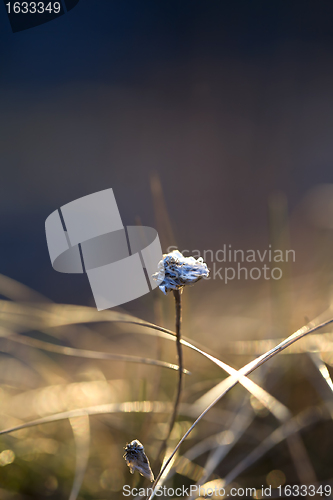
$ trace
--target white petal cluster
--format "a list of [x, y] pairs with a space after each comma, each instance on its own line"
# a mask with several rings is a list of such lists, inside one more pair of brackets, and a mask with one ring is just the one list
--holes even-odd
[[165, 295], [172, 290], [179, 290], [189, 284], [193, 284], [203, 278], [209, 276], [209, 271], [201, 256], [198, 260], [193, 257], [184, 257], [182, 253], [177, 250], [173, 250], [172, 252], [163, 255], [163, 259], [158, 263], [158, 272], [153, 275], [154, 280], [159, 280], [163, 279], [159, 286], [160, 289]]

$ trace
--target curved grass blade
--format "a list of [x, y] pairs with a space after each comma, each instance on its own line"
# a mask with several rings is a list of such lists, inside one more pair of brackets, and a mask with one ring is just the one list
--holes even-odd
[[229, 442], [223, 443], [212, 452], [209, 456], [204, 467], [202, 475], [195, 485], [199, 486], [206, 482], [218, 465], [228, 453], [231, 449], [237, 442], [240, 437], [241, 437], [252, 422], [254, 417], [252, 408], [248, 406], [245, 410], [240, 411], [236, 414], [231, 426], [229, 430], [231, 432], [232, 438]]
[[175, 335], [174, 333], [164, 328], [140, 319], [129, 314], [111, 310], [98, 311], [94, 308], [86, 306], [76, 306], [65, 304], [36, 304], [16, 303], [5, 300], [0, 300], [0, 310], [1, 318], [6, 320], [11, 321], [15, 324], [24, 326], [28, 329], [37, 329], [87, 323], [116, 322], [132, 324], [150, 328], [163, 333]]
[[[284, 351], [284, 354], [296, 354], [312, 352], [327, 352], [331, 353], [333, 350], [333, 333], [322, 333], [319, 335], [310, 335], [298, 343], [290, 347], [289, 351]], [[243, 341], [245, 340], [231, 342], [227, 344], [228, 352], [238, 355], [259, 355], [274, 347], [277, 342], [281, 342], [283, 338], [277, 338], [275, 339], [251, 340]]]
[[[179, 370], [178, 365], [172, 364], [167, 362], [146, 358], [128, 355], [108, 353], [75, 348], [64, 346], [54, 344], [30, 337], [18, 335], [0, 327], [0, 337], [7, 337], [8, 340], [46, 351], [69, 356], [92, 359], [115, 360], [134, 363], [138, 363], [163, 367], [177, 371]], [[183, 369], [183, 374], [189, 374], [189, 370]]]
[[[290, 418], [290, 414], [287, 408], [274, 398], [266, 391], [252, 381], [243, 376], [239, 381], [250, 392], [282, 422]], [[157, 330], [164, 338], [168, 338], [175, 341], [175, 334], [171, 331], [127, 314], [119, 313], [116, 311], [102, 311], [111, 314], [112, 321], [127, 322], [143, 326]], [[187, 341], [184, 338], [181, 343], [209, 359], [219, 366], [230, 375], [236, 375], [239, 373], [235, 369]], [[202, 398], [195, 403], [203, 406], [207, 406], [217, 397], [225, 381], [223, 381], [210, 391]], [[87, 311], [91, 313], [92, 308], [72, 306], [67, 306], [72, 310], [76, 311], [77, 309]], [[53, 308], [58, 306], [53, 304], [49, 307]], [[93, 310], [93, 317], [97, 311]], [[72, 348], [63, 348], [67, 350]], [[283, 345], [285, 341], [280, 343]], [[96, 313], [98, 315], [102, 312]], [[81, 315], [81, 321], [83, 320]]]
[[[171, 335], [174, 340], [174, 336], [173, 332], [171, 332], [163, 328], [157, 326], [150, 323], [144, 322], [135, 318], [134, 319], [130, 316], [117, 313], [116, 312], [116, 316], [112, 319], [116, 321], [128, 322], [134, 324], [138, 324], [142, 326], [146, 326], [162, 332], [164, 334]], [[267, 395], [268, 393], [262, 389], [258, 387], [256, 390], [258, 394], [264, 402], [265, 406], [268, 404], [272, 403], [272, 399], [271, 401], [267, 403]], [[219, 360], [217, 360], [212, 356], [211, 356], [192, 345], [186, 341], [183, 341], [184, 344], [202, 354], [203, 354], [210, 359], [215, 362]], [[292, 338], [289, 338], [284, 341], [278, 346], [276, 347], [281, 347], [280, 351], [281, 350], [289, 346], [284, 342], [292, 340]], [[277, 408], [277, 409], [273, 407], [273, 411], [280, 413], [281, 413], [281, 408]], [[248, 387], [250, 385], [254, 382], [252, 382], [246, 379], [246, 383]], [[244, 381], [244, 375], [243, 375], [240, 380], [237, 376], [238, 380], [234, 383], [237, 383], [237, 381]], [[305, 331], [307, 332], [300, 332], [303, 337], [306, 333], [310, 333], [310, 331]], [[223, 368], [227, 367], [229, 365], [222, 366], [218, 361], [217, 365], [218, 364]], [[278, 407], [278, 404], [275, 404], [275, 407]], [[271, 352], [275, 351], [275, 347]], [[224, 384], [225, 380], [221, 383]], [[296, 334], [299, 334], [299, 332], [296, 332]], [[238, 373], [236, 370], [234, 373]], [[271, 357], [272, 353], [270, 353]], [[253, 386], [252, 384], [252, 388], [253, 390]], [[82, 321], [82, 316], [81, 319]], [[327, 324], [329, 323], [324, 323]], [[221, 390], [221, 385], [220, 388]]]
[[43, 295], [39, 293], [27, 286], [7, 276], [0, 274], [0, 295], [16, 301], [42, 302], [52, 302]]
[[314, 364], [317, 368], [319, 372], [333, 393], [333, 382], [331, 378], [330, 374], [325, 363], [324, 362], [322, 357], [321, 354], [313, 353], [311, 353], [310, 356]]
[[[105, 404], [65, 411], [49, 415], [20, 424], [0, 431], [0, 435], [7, 434], [23, 429], [33, 427], [39, 425], [87, 415], [97, 415], [115, 413], [170, 413], [173, 406], [172, 403], [161, 401], [129, 401], [129, 402]], [[192, 416], [194, 406], [183, 404], [180, 407], [180, 413], [185, 416]], [[224, 410], [219, 410], [218, 417], [208, 420], [216, 424], [228, 416], [228, 411]]]
[[243, 378], [251, 373], [274, 356], [308, 334], [318, 330], [328, 325], [333, 323], [333, 318], [313, 326], [314, 322], [304, 326], [272, 349], [265, 353], [246, 365], [236, 373], [238, 375], [233, 375], [224, 380], [220, 386], [221, 392], [219, 396], [205, 409], [179, 441], [174, 450], [158, 474], [152, 487], [152, 493], [148, 496], [148, 500], [151, 500], [155, 493], [155, 489], [165, 469], [184, 441], [207, 412], [233, 387]]
[[327, 412], [325, 413], [318, 407], [310, 408], [305, 410], [282, 425], [274, 431], [265, 439], [246, 457], [231, 471], [227, 475], [224, 480], [224, 486], [228, 485], [246, 469], [252, 465], [276, 445], [295, 433], [324, 419], [327, 420], [331, 418]]
[[47, 355], [43, 351], [34, 349], [29, 353], [29, 363], [27, 363], [27, 354], [25, 349], [4, 339], [0, 344], [0, 353], [10, 354], [14, 358], [33, 369], [36, 374], [48, 384], [63, 383], [70, 378], [68, 373], [63, 369]]
[[[240, 383], [262, 403], [266, 407], [272, 412], [279, 421], [284, 421], [291, 417], [289, 411], [278, 401], [274, 398], [266, 391], [249, 379], [241, 376]], [[127, 314], [119, 313], [115, 311], [104, 311], [111, 314], [113, 321], [128, 322], [155, 329], [166, 338], [171, 339], [175, 341], [175, 334], [171, 331], [148, 322], [143, 321], [138, 318], [133, 317]], [[192, 344], [186, 340], [182, 338], [181, 343], [209, 359], [216, 364], [230, 375], [237, 375], [237, 371], [225, 363]], [[199, 400], [195, 404], [196, 408], [200, 404], [204, 407], [210, 404], [217, 396], [224, 385], [225, 381], [224, 380]], [[90, 310], [91, 308], [82, 307], [78, 309]], [[55, 305], [51, 305], [52, 308], [57, 306]], [[53, 344], [51, 349], [55, 349]], [[62, 348], [68, 350], [72, 348]], [[77, 306], [74, 306], [76, 311]], [[154, 362], [154, 360], [149, 361]]]

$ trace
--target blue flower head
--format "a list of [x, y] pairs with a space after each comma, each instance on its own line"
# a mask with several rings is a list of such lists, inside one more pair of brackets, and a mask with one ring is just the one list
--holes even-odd
[[155, 280], [159, 280], [163, 279], [159, 286], [160, 289], [165, 295], [172, 290], [182, 290], [184, 286], [195, 283], [201, 279], [209, 276], [209, 271], [201, 256], [198, 260], [193, 257], [184, 257], [182, 253], [176, 249], [171, 252], [163, 255], [163, 259], [158, 263], [158, 272], [152, 276]]

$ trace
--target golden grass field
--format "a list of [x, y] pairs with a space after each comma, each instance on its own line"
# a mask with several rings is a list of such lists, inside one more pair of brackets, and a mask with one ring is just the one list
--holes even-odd
[[[153, 469], [159, 449], [166, 435], [177, 386], [177, 360], [174, 332], [174, 307], [172, 295], [165, 297], [158, 289], [139, 300], [135, 316], [125, 308], [98, 312], [94, 306], [57, 304], [9, 277], [0, 276], [0, 357], [0, 499], [96, 499], [123, 498], [122, 486], [149, 487], [137, 472], [131, 476], [123, 458], [125, 444], [137, 438], [143, 443]], [[272, 496], [278, 497], [277, 486], [294, 485], [332, 485], [333, 440], [332, 436], [333, 388], [330, 371], [333, 364], [332, 301], [327, 271], [330, 265], [330, 235], [322, 232], [327, 241], [326, 250], [307, 272], [301, 270], [295, 275], [287, 270], [282, 281], [271, 283], [233, 283], [230, 288], [209, 280], [184, 290], [182, 331], [185, 373], [177, 420], [167, 445], [167, 458], [199, 415], [218, 397], [223, 396], [201, 419], [176, 452], [162, 477], [161, 484], [174, 488], [194, 484], [221, 488], [255, 488], [255, 493], [244, 493], [243, 498], [262, 498], [261, 488], [272, 487]], [[159, 232], [164, 245], [172, 231], [159, 182], [156, 177], [152, 184]], [[300, 338], [285, 349], [249, 366], [253, 373], [249, 378], [228, 378], [241, 368], [271, 350], [296, 330]], [[276, 237], [277, 211], [271, 234]]]

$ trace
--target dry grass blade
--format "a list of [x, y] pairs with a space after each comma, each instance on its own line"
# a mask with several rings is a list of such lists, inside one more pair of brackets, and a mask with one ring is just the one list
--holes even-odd
[[2, 274], [0, 274], [0, 295], [16, 301], [42, 302], [52, 302], [41, 294], [37, 292], [17, 281]]
[[151, 175], [150, 180], [151, 189], [153, 201], [155, 218], [156, 220], [156, 227], [158, 231], [161, 241], [162, 248], [166, 248], [170, 243], [175, 245], [175, 239], [172, 227], [165, 200], [161, 181], [159, 176], [157, 172], [153, 172]]
[[[72, 377], [64, 369], [42, 350], [35, 349], [31, 349], [30, 354], [29, 352], [30, 365], [39, 376], [43, 380], [48, 384], [59, 383], [64, 383]], [[27, 354], [24, 345], [18, 345], [6, 339], [2, 339], [0, 343], [0, 353], [10, 354], [13, 357], [23, 363], [27, 363]]]
[[[227, 441], [232, 441], [233, 436], [229, 432], [230, 428], [226, 425], [224, 430], [218, 433], [201, 440], [188, 450], [186, 452], [182, 457], [191, 461], [195, 460], [198, 456], [202, 455], [207, 452], [220, 446]], [[245, 412], [240, 412], [236, 415], [239, 422], [239, 426], [245, 429], [248, 425], [249, 417]], [[231, 420], [234, 421], [234, 412], [230, 412]], [[237, 440], [235, 439], [233, 442]]]
[[[284, 423], [292, 417], [290, 410], [284, 405], [262, 388], [249, 379], [244, 377], [239, 382], [245, 388], [265, 407], [275, 416], [280, 423]], [[310, 479], [312, 482], [316, 482], [316, 476], [305, 447], [299, 435], [295, 435], [287, 439], [290, 452], [301, 483]], [[202, 481], [206, 481], [218, 464], [225, 456], [223, 449], [213, 452], [213, 459], [209, 459], [205, 469], [205, 474]], [[196, 402], [199, 406], [207, 406], [219, 396], [221, 384], [219, 384], [215, 387]], [[220, 365], [231, 375], [234, 375], [238, 372], [230, 367], [226, 368], [224, 363]]]
[[[175, 341], [175, 334], [171, 331], [153, 324], [116, 311], [110, 311], [98, 312], [91, 307], [61, 306], [50, 304], [33, 305], [29, 304], [15, 304], [8, 301], [1, 301], [1, 317], [5, 325], [11, 325], [15, 328], [36, 328], [40, 330], [47, 330], [53, 327], [104, 321], [105, 322], [116, 321], [136, 325], [143, 327], [142, 332], [146, 334], [154, 330], [154, 335]], [[219, 392], [214, 401], [211, 401], [184, 436], [162, 468], [160, 474], [166, 470], [179, 447], [195, 426], [224, 394], [239, 382], [267, 407], [281, 420], [288, 417], [283, 406], [260, 387], [245, 377], [268, 360], [306, 335], [332, 323], [333, 319], [329, 320], [318, 324], [311, 324], [303, 328], [238, 371], [230, 367], [213, 356], [198, 348], [186, 340], [182, 340], [182, 344], [196, 351], [219, 366], [232, 376], [219, 384]], [[70, 414], [66, 411], [66, 416], [60, 416], [65, 414], [52, 415], [39, 420], [34, 423], [22, 424], [28, 426], [69, 417], [82, 415], [80, 413]], [[193, 410], [198, 412], [198, 405], [194, 405]], [[49, 344], [51, 349], [56, 348], [53, 344]], [[157, 482], [162, 477], [158, 475]], [[130, 409], [126, 411], [139, 411]], [[202, 399], [200, 405], [204, 405]]]
[[[333, 333], [324, 333], [324, 332], [319, 335], [310, 335], [291, 347], [288, 351], [284, 351], [284, 354], [298, 354], [312, 352], [319, 352], [332, 353], [333, 349]], [[238, 355], [258, 355], [262, 354], [276, 345], [276, 342], [282, 342], [283, 338], [278, 338], [274, 339], [254, 340], [248, 340], [234, 341], [227, 344], [228, 352]]]
[[311, 353], [310, 356], [314, 364], [318, 369], [319, 372], [333, 393], [333, 382], [331, 378], [330, 374], [320, 354], [315, 353]]
[[219, 446], [215, 448], [209, 456], [203, 469], [202, 475], [195, 485], [199, 486], [206, 482], [217, 466], [223, 459], [237, 442], [252, 422], [254, 415], [252, 408], [248, 406], [246, 401], [247, 407], [242, 406], [236, 415], [228, 431], [229, 438], [220, 440]]
[[70, 495], [69, 500], [76, 500], [80, 491], [84, 477], [89, 457], [90, 439], [90, 432], [89, 415], [83, 415], [79, 417], [73, 417], [69, 419], [73, 431], [76, 448], [76, 467], [73, 485]]
[[[257, 399], [280, 421], [286, 421], [291, 415], [287, 407], [281, 403], [274, 397], [256, 383], [246, 377], [242, 377], [239, 381], [241, 385], [242, 385]], [[222, 382], [218, 384], [198, 400], [194, 403], [200, 408], [204, 408], [209, 405], [218, 397], [221, 392], [221, 388], [225, 386], [225, 379]], [[229, 375], [237, 377], [238, 371], [221, 361], [214, 358], [214, 362], [229, 374]], [[214, 357], [208, 355], [210, 359]]]
[[[166, 337], [170, 335], [175, 336], [174, 332], [149, 322], [140, 319], [129, 314], [111, 310], [98, 311], [94, 308], [90, 307], [66, 305], [67, 304], [36, 304], [16, 303], [2, 299], [0, 302], [0, 315], [2, 321], [5, 326], [12, 326], [15, 330], [19, 327], [25, 330], [45, 330], [51, 328], [63, 326], [84, 324], [89, 323], [114, 322], [125, 323], [147, 328], [151, 330], [155, 330], [154, 334], [159, 336]], [[145, 331], [144, 333], [152, 333]]]
[[330, 415], [326, 412], [325, 415], [318, 406], [314, 408], [306, 409], [295, 417], [294, 417], [274, 431], [273, 433], [260, 443], [260, 445], [256, 448], [246, 457], [231, 471], [227, 475], [224, 480], [224, 486], [228, 485], [232, 481], [241, 473], [246, 469], [252, 465], [266, 453], [276, 445], [295, 433], [324, 419], [329, 419]]
[[[161, 401], [129, 401], [121, 403], [113, 403], [97, 405], [66, 411], [49, 415], [14, 426], [8, 428], [0, 431], [0, 435], [9, 434], [15, 431], [43, 424], [89, 415], [96, 415], [116, 413], [162, 413], [169, 414], [173, 407], [172, 403]], [[179, 408], [180, 414], [187, 416], [192, 416], [193, 412], [193, 406], [191, 405], [182, 404]], [[223, 411], [219, 411], [217, 417], [209, 419], [211, 421], [218, 424], [228, 416], [228, 412], [224, 409]]]
[[[166, 362], [153, 359], [121, 354], [115, 354], [88, 350], [75, 348], [53, 344], [37, 339], [31, 337], [23, 336], [13, 333], [10, 331], [0, 327], [0, 337], [6, 337], [11, 341], [46, 351], [74, 357], [93, 359], [116, 360], [133, 363], [138, 363], [157, 366], [178, 371], [179, 369], [178, 365], [173, 364]], [[183, 374], [189, 374], [189, 370], [183, 369]]]
[[[242, 377], [239, 382], [267, 408], [272, 412], [279, 421], [285, 421], [291, 417], [288, 409], [266, 391], [249, 379]], [[169, 330], [157, 326], [126, 314], [119, 313], [114, 311], [106, 311], [112, 313], [113, 321], [124, 321], [158, 330], [157, 334], [175, 341], [175, 334]], [[230, 366], [195, 346], [186, 340], [182, 339], [181, 343], [209, 359], [229, 374], [237, 376], [238, 372]], [[199, 400], [195, 403], [195, 407], [200, 408], [201, 404], [202, 409], [210, 404], [217, 397], [226, 381], [223, 381], [215, 387]], [[83, 356], [90, 357], [94, 357], [95, 353], [91, 351], [86, 351]], [[71, 348], [60, 348], [64, 349], [63, 354], [74, 355], [69, 353]], [[105, 359], [109, 356], [107, 353], [97, 353]], [[152, 364], [157, 364], [161, 363], [154, 360], [146, 360]], [[169, 364], [168, 368], [178, 369], [178, 367]], [[59, 348], [50, 344], [52, 350]], [[134, 362], [140, 362], [139, 359]], [[23, 337], [25, 342], [26, 337]], [[202, 410], [197, 413], [201, 413]]]
[[[129, 323], [144, 327], [155, 330], [154, 334], [170, 340], [176, 341], [176, 334], [172, 331], [149, 322], [144, 321], [128, 314], [120, 313], [116, 311], [104, 311], [96, 312], [93, 308], [74, 306], [62, 306], [58, 313], [63, 313], [63, 307], [69, 314], [62, 314], [63, 318], [54, 319], [52, 315], [44, 315], [45, 307], [42, 311], [39, 309], [29, 308], [24, 305], [22, 309], [15, 304], [4, 302], [1, 312], [3, 315], [10, 314], [14, 314], [19, 311], [23, 312], [22, 320], [26, 325], [26, 314], [30, 315], [33, 324], [30, 325], [31, 328], [36, 327], [35, 321], [41, 319], [43, 323], [43, 329], [49, 328], [53, 326], [63, 326], [71, 324], [82, 323], [96, 321], [108, 321]], [[208, 353], [195, 346], [185, 339], [181, 339], [181, 344], [188, 347], [209, 359], [230, 374], [237, 373], [237, 371]], [[263, 405], [266, 398], [269, 399], [262, 389], [259, 387], [257, 392], [261, 394]], [[57, 311], [58, 306], [52, 304], [46, 311]], [[251, 381], [247, 382], [253, 389], [256, 385]], [[78, 317], [78, 310], [81, 312], [80, 317]], [[276, 412], [278, 410], [276, 402]], [[147, 331], [142, 332], [147, 334]]]
[[221, 393], [201, 414], [195, 421], [178, 443], [174, 450], [159, 473], [153, 485], [153, 493], [147, 498], [150, 500], [153, 496], [155, 491], [155, 487], [158, 483], [165, 469], [181, 445], [199, 422], [210, 409], [233, 387], [243, 378], [251, 373], [274, 356], [308, 334], [333, 323], [333, 319], [330, 319], [314, 326], [312, 322], [308, 325], [304, 326], [272, 349], [265, 353], [246, 365], [236, 373], [238, 375], [233, 375], [223, 381], [220, 387], [221, 389]]
[[119, 413], [140, 412], [147, 413], [152, 412], [163, 413], [167, 413], [170, 411], [171, 405], [163, 402], [139, 401], [130, 401], [132, 402], [114, 403], [101, 405], [71, 410], [50, 415], [37, 419], [0, 431], [0, 435], [11, 433], [15, 431], [39, 425], [62, 420], [90, 415], [96, 415], [114, 413]]
[[[248, 391], [282, 423], [290, 419], [292, 415], [288, 408], [258, 385], [246, 377], [242, 377], [239, 381]], [[300, 481], [303, 482], [310, 477], [313, 482], [316, 478], [313, 468], [301, 439], [297, 434], [288, 440], [288, 444]], [[205, 481], [224, 457], [230, 448], [230, 446], [216, 450], [206, 464], [204, 476], [202, 480]], [[208, 406], [217, 398], [225, 384], [225, 380], [220, 383], [194, 403], [202, 411], [204, 407]], [[237, 375], [237, 371], [226, 364], [212, 356], [206, 355], [228, 373], [231, 375]], [[237, 431], [236, 435], [240, 435], [240, 431]], [[201, 481], [197, 484], [203, 484]]]

